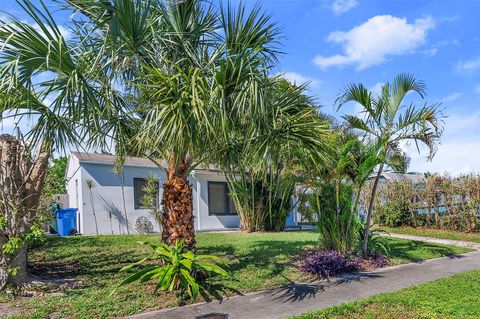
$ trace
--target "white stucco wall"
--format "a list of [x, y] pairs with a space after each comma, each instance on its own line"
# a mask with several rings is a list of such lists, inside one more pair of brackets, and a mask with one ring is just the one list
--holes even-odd
[[[106, 163], [80, 162], [77, 157], [71, 155], [67, 169], [67, 192], [69, 196], [69, 207], [78, 208], [78, 217], [77, 226], [80, 233], [87, 235], [96, 233], [93, 211], [94, 206], [98, 225], [99, 234], [111, 234], [113, 229], [113, 234], [126, 234], [126, 227], [120, 179], [113, 171], [113, 164]], [[220, 173], [202, 171], [192, 172], [188, 178], [192, 186], [193, 204], [196, 230], [215, 230], [239, 227], [239, 219], [237, 215], [221, 216], [210, 215], [208, 207], [208, 181], [226, 181], [224, 176]], [[165, 172], [157, 167], [153, 167], [126, 165], [123, 170], [124, 185], [125, 201], [130, 233], [139, 233], [133, 228], [136, 218], [142, 216], [147, 217], [154, 227], [154, 231], [159, 232], [159, 226], [150, 214], [148, 209], [134, 209], [133, 178], [145, 178], [152, 173], [158, 177], [160, 186], [159, 200], [162, 196], [162, 186], [165, 180]], [[91, 199], [90, 191], [87, 186], [87, 179], [92, 179], [95, 185], [92, 189], [93, 205]], [[108, 211], [113, 211], [111, 225]], [[78, 182], [78, 193], [76, 184]]]
[[239, 228], [239, 219], [237, 215], [227, 215], [223, 216], [217, 215], [210, 215], [208, 207], [208, 181], [217, 181], [226, 182], [224, 175], [220, 173], [208, 172], [209, 173], [196, 172], [192, 173], [196, 182], [196, 191], [201, 195], [197, 197], [198, 217], [196, 221], [196, 228], [200, 230], [212, 230], [230, 228]]
[[[145, 178], [152, 174], [156, 175], [159, 180], [159, 184], [162, 185], [165, 179], [165, 175], [163, 171], [154, 167], [130, 166], [125, 166], [122, 173], [118, 175], [113, 172], [113, 165], [92, 163], [82, 163], [82, 167], [81, 171], [82, 177], [82, 219], [84, 223], [82, 230], [83, 234], [96, 234], [93, 212], [94, 207], [100, 234], [111, 234], [113, 229], [113, 234], [123, 234], [127, 233], [124, 204], [122, 193], [122, 180], [123, 180], [125, 203], [130, 233], [138, 233], [133, 227], [137, 218], [143, 216], [149, 219], [153, 226], [154, 232], [159, 232], [159, 227], [157, 223], [151, 215], [149, 209], [135, 209], [134, 201], [133, 178]], [[92, 188], [92, 197], [87, 184], [87, 179], [92, 179], [96, 185]], [[110, 222], [109, 212], [112, 212], [112, 226]], [[162, 189], [160, 186], [159, 199], [162, 197]], [[93, 197], [93, 206], [91, 198]]]
[[[68, 163], [66, 173], [66, 181], [67, 183], [66, 188], [68, 196], [68, 208], [81, 208], [82, 199], [82, 193], [80, 188], [81, 178], [81, 168], [79, 164], [79, 160], [74, 156], [70, 155], [68, 159]], [[80, 209], [77, 213], [77, 221], [76, 219], [77, 226], [77, 230], [81, 231], [83, 225], [81, 217], [81, 213]]]

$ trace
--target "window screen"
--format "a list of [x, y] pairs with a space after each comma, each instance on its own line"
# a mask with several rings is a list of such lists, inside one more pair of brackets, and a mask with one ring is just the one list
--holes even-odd
[[[137, 209], [147, 209], [152, 207], [148, 207], [143, 204], [143, 197], [144, 197], [146, 193], [144, 189], [148, 181], [144, 178], [134, 178], [133, 180], [134, 196], [134, 208]], [[155, 206], [157, 205], [158, 201], [158, 193], [157, 191], [157, 196]], [[157, 190], [158, 188], [158, 183], [157, 185]]]
[[228, 187], [226, 182], [214, 182], [208, 181], [208, 200], [209, 214], [214, 215], [235, 215], [236, 213], [233, 203], [229, 196]]

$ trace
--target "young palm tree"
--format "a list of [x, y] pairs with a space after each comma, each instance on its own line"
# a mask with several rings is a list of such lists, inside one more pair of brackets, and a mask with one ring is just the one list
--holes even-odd
[[412, 102], [408, 105], [403, 104], [406, 95], [411, 92], [417, 93], [423, 99], [426, 94], [426, 85], [421, 81], [416, 80], [414, 76], [407, 74], [401, 74], [396, 76], [393, 82], [384, 84], [380, 95], [371, 92], [361, 84], [353, 84], [345, 88], [336, 101], [340, 107], [346, 103], [352, 101], [359, 103], [362, 107], [362, 116], [347, 115], [344, 118], [351, 127], [361, 132], [368, 142], [375, 144], [377, 159], [379, 163], [372, 189], [372, 196], [368, 206], [363, 245], [363, 254], [367, 256], [368, 238], [375, 197], [380, 177], [388, 158], [395, 154], [400, 154], [399, 144], [407, 142], [414, 142], [418, 147], [419, 143], [426, 145], [429, 149], [428, 159], [430, 159], [435, 155], [436, 145], [442, 133], [442, 115], [437, 106], [426, 104], [418, 106]]

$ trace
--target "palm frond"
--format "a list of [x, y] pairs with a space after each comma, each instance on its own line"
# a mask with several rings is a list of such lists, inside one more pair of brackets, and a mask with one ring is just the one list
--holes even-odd
[[388, 112], [389, 116], [393, 119], [398, 110], [401, 106], [402, 101], [409, 92], [415, 92], [420, 95], [421, 98], [424, 98], [426, 94], [426, 86], [424, 82], [418, 80], [411, 74], [402, 73], [395, 77], [392, 86], [391, 95], [389, 103], [389, 107]]

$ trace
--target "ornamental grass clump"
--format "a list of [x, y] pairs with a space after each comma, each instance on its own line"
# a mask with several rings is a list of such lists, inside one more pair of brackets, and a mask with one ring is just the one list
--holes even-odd
[[346, 273], [350, 273], [358, 271], [360, 269], [358, 260], [352, 260], [342, 253], [335, 251], [324, 251], [318, 250], [306, 258], [302, 263], [300, 267], [301, 271], [305, 272], [312, 275], [323, 278], [326, 278]]

